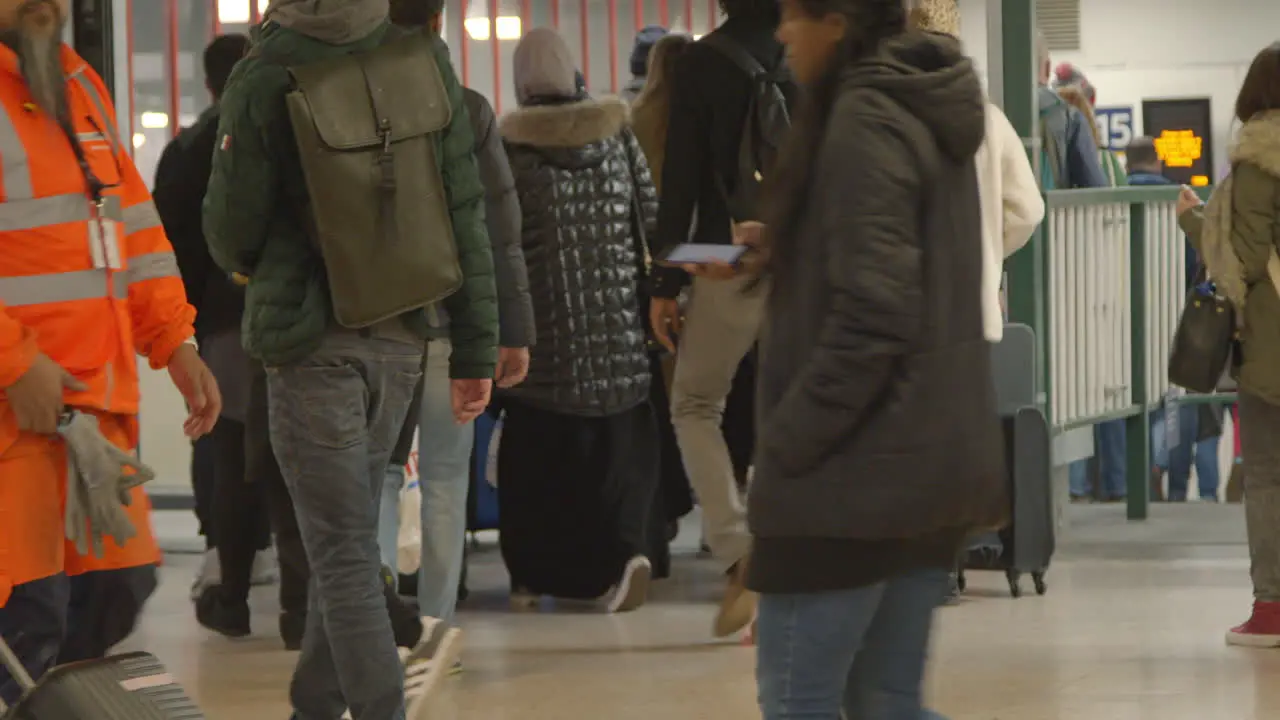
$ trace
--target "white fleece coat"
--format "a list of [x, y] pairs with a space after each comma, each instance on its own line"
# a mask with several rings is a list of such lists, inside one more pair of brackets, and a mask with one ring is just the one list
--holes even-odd
[[997, 342], [1002, 338], [1004, 322], [1000, 299], [1000, 288], [1003, 272], [1003, 260], [1026, 244], [1045, 216], [1045, 208], [1038, 182], [1021, 139], [1001, 110], [989, 102], [987, 106], [985, 140], [976, 157], [983, 227], [983, 252], [984, 268], [982, 283], [984, 334], [989, 341]]

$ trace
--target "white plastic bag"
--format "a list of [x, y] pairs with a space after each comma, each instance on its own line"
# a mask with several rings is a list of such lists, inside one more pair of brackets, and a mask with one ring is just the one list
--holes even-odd
[[421, 544], [422, 540], [421, 511], [422, 498], [418, 470], [418, 434], [416, 430], [409, 461], [406, 465], [405, 483], [401, 491], [400, 504], [399, 527], [397, 541], [397, 566], [400, 574], [411, 575], [418, 572], [421, 560]]

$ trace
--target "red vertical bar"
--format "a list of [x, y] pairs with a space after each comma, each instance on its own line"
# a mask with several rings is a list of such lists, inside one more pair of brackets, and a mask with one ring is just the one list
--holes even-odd
[[251, 23], [256, 24], [260, 21], [261, 17], [260, 15], [259, 0], [250, 0], [250, 9]]
[[215, 38], [221, 34], [221, 24], [219, 12], [219, 0], [213, 0], [211, 11], [212, 12], [211, 27], [212, 31], [211, 38]]
[[[610, 87], [610, 92], [616, 94], [618, 90], [618, 57], [617, 53], [618, 17], [617, 0], [607, 0], [608, 20], [608, 32]], [[636, 8], [640, 8], [642, 0], [633, 0]]]
[[166, 0], [165, 9], [167, 24], [167, 40], [164, 60], [168, 73], [168, 88], [169, 96], [168, 100], [169, 118], [168, 129], [170, 139], [175, 136], [178, 129], [181, 106], [181, 88], [178, 67], [178, 57], [180, 37], [180, 31], [177, 0]]
[[523, 35], [532, 26], [533, 20], [532, 15], [531, 0], [522, 0], [521, 5], [521, 34]]
[[134, 55], [133, 4], [132, 0], [127, 0], [125, 9], [127, 29], [126, 34], [127, 59], [126, 63], [127, 73], [127, 89], [129, 100], [129, 137], [127, 141], [127, 145], [131, 158], [135, 152], [133, 138], [137, 134], [136, 122], [137, 115], [134, 70]]
[[590, 88], [590, 61], [589, 18], [589, 4], [588, 0], [580, 0], [579, 5], [581, 46], [582, 56], [582, 66], [581, 70], [585, 84]]
[[502, 109], [502, 97], [501, 50], [497, 26], [497, 20], [499, 9], [498, 0], [488, 0], [488, 19], [490, 31], [490, 38], [493, 72], [493, 95], [495, 114], [501, 117]]
[[706, 33], [710, 33], [717, 26], [718, 8], [718, 0], [708, 0], [708, 23]]
[[460, 42], [459, 41], [461, 73], [461, 81], [464, 86], [469, 86], [470, 54], [470, 39], [466, 27], [467, 0], [459, 0], [460, 11], [459, 16]]
[[560, 7], [559, 0], [551, 0], [551, 8], [550, 6], [551, 13], [552, 25], [556, 30], [560, 30]]
[[693, 0], [684, 0], [685, 30], [692, 35], [694, 31], [693, 14], [693, 8], [694, 10]]
[[659, 24], [665, 28], [669, 28], [670, 24], [670, 16], [668, 0], [658, 0], [659, 16]]
[[634, 27], [636, 32], [638, 33], [640, 29], [644, 27], [645, 23], [644, 0], [632, 0], [633, 6]]

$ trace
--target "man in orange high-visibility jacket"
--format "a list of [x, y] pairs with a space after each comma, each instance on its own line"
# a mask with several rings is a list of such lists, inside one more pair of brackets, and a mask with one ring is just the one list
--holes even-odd
[[[154, 369], [166, 368], [192, 411], [184, 427], [190, 437], [209, 432], [222, 404], [216, 386], [192, 343], [194, 310], [187, 304], [174, 257], [148, 193], [120, 137], [110, 99], [99, 77], [60, 39], [70, 0], [0, 0], [0, 633], [36, 677], [58, 662], [102, 654], [131, 631], [143, 603], [155, 585], [155, 567], [161, 557], [150, 528], [149, 503], [141, 488], [135, 488], [128, 512], [139, 534], [121, 547], [109, 540], [102, 557], [80, 556], [65, 539], [64, 519], [68, 458], [56, 431], [60, 415], [69, 407], [97, 416], [104, 436], [125, 450], [137, 447], [139, 395], [136, 354], [146, 356]], [[0, 699], [11, 704], [20, 692], [7, 673], [0, 671]]]

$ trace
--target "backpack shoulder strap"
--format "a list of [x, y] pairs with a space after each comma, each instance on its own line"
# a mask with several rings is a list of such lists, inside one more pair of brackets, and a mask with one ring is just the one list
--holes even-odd
[[754, 78], [769, 74], [763, 65], [740, 44], [721, 32], [712, 32], [699, 40], [728, 58], [750, 77]]

